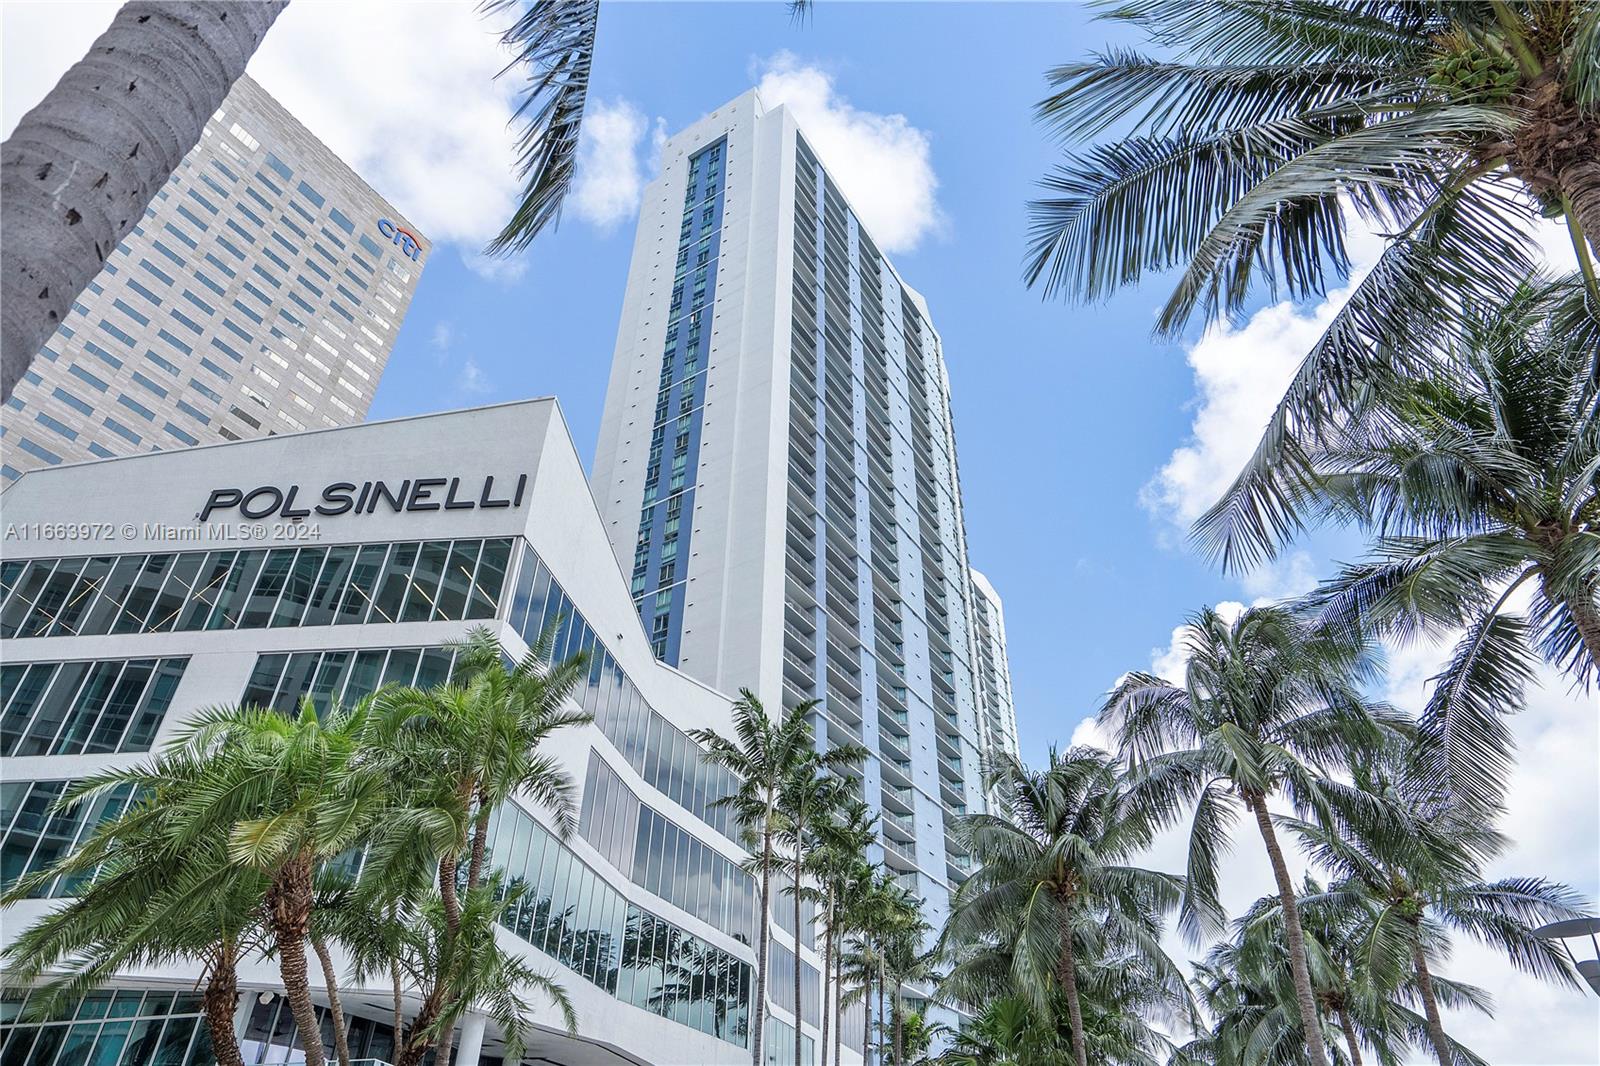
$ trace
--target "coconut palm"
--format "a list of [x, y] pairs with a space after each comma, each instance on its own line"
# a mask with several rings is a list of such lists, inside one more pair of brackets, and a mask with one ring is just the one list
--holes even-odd
[[[1347, 567], [1310, 599], [1325, 619], [1401, 639], [1440, 638], [1462, 632], [1448, 667], [1436, 681], [1422, 720], [1423, 731], [1436, 737], [1430, 783], [1462, 802], [1494, 810], [1511, 761], [1511, 739], [1499, 715], [1521, 707], [1523, 689], [1540, 657], [1586, 684], [1600, 677], [1600, 420], [1594, 359], [1600, 350], [1600, 318], [1573, 329], [1583, 315], [1580, 283], [1575, 278], [1552, 284], [1527, 283], [1504, 304], [1469, 309], [1461, 341], [1448, 364], [1422, 376], [1390, 375], [1307, 451], [1313, 474], [1293, 501], [1296, 520], [1356, 521], [1376, 536], [1368, 559]], [[1510, 606], [1519, 591], [1532, 595], [1527, 615]]]
[[1583, 916], [1585, 900], [1567, 886], [1532, 876], [1482, 880], [1481, 863], [1501, 852], [1509, 843], [1474, 809], [1441, 801], [1439, 793], [1406, 774], [1410, 765], [1394, 752], [1354, 768], [1354, 784], [1361, 802], [1336, 797], [1331, 820], [1285, 819], [1285, 826], [1301, 840], [1311, 858], [1336, 878], [1325, 890], [1307, 896], [1308, 906], [1370, 912], [1363, 935], [1363, 964], [1371, 971], [1398, 964], [1406, 966], [1424, 1012], [1423, 1030], [1442, 1066], [1449, 1066], [1458, 1051], [1443, 1029], [1437, 963], [1448, 956], [1451, 935], [1464, 935], [1502, 952], [1513, 967], [1547, 981], [1579, 987], [1570, 959], [1555, 945], [1532, 932], [1546, 922]]
[[[860, 744], [830, 749], [824, 757], [810, 751], [798, 761], [780, 791], [778, 811], [782, 841], [788, 852], [780, 864], [788, 876], [796, 944], [800, 941], [803, 900], [814, 894], [806, 879], [813, 850], [820, 847], [818, 828], [840, 811], [854, 784], [833, 771], [858, 763], [869, 754]], [[801, 1004], [801, 967], [796, 965], [794, 976], [794, 1003]], [[802, 1027], [795, 1025], [796, 1062], [803, 1061]]]
[[[198, 761], [170, 755], [161, 762], [162, 781], [117, 817], [100, 822], [90, 836], [55, 865], [21, 880], [0, 901], [6, 906], [30, 897], [57, 876], [77, 883], [76, 894], [20, 932], [3, 956], [7, 982], [23, 987], [51, 972], [56, 976], [35, 993], [47, 1012], [106, 982], [119, 968], [180, 965], [197, 970], [212, 1052], [220, 1066], [243, 1066], [234, 1026], [238, 999], [237, 962], [262, 948], [267, 935], [261, 921], [261, 904], [269, 884], [260, 872], [235, 866], [221, 837], [211, 836], [177, 847], [172, 796], [196, 786], [206, 767]], [[63, 808], [85, 802], [93, 782], [76, 786], [60, 801]]]
[[[1301, 891], [1300, 905], [1314, 985], [1329, 1047], [1344, 1061], [1361, 1066], [1367, 1048], [1384, 1064], [1405, 1062], [1411, 1045], [1429, 1042], [1426, 1019], [1414, 1009], [1421, 1005], [1421, 991], [1408, 959], [1389, 949], [1375, 923], [1378, 910], [1350, 897], [1329, 896], [1315, 879], [1307, 877]], [[1213, 949], [1204, 965], [1208, 1000], [1218, 1007], [1209, 1039], [1214, 1052], [1224, 1061], [1246, 1061], [1262, 1048], [1273, 1048], [1270, 1058], [1293, 1062], [1304, 1057], [1291, 976], [1284, 962], [1282, 910], [1277, 897], [1263, 897], [1233, 924], [1234, 936]], [[1435, 976], [1434, 991], [1445, 1006], [1488, 1013], [1490, 1002], [1485, 990]], [[1449, 1052], [1457, 1064], [1482, 1063], [1471, 1050], [1450, 1040]]]
[[[567, 706], [570, 697], [587, 672], [587, 657], [581, 653], [559, 663], [549, 664], [552, 633], [547, 631], [520, 660], [507, 667], [499, 644], [489, 629], [478, 627], [458, 647], [457, 668], [451, 682], [430, 689], [394, 688], [379, 694], [369, 739], [390, 778], [407, 782], [403, 807], [390, 813], [375, 838], [368, 860], [379, 883], [407, 879], [407, 871], [423, 867], [433, 872], [447, 934], [439, 946], [452, 952], [461, 917], [460, 890], [470, 891], [485, 883], [488, 827], [494, 810], [515, 795], [546, 807], [563, 839], [573, 831], [573, 782], [558, 760], [540, 749], [554, 732], [591, 722], [592, 716]], [[437, 1043], [437, 1059], [448, 1062], [455, 1031], [440, 1020], [459, 1017], [469, 1004], [460, 1000], [466, 992], [445, 982], [434, 986], [434, 996], [425, 999], [407, 1042], [398, 1055], [400, 1066], [410, 1066]], [[439, 974], [450, 975], [458, 964], [442, 958], [435, 963]]]
[[1071, 1052], [1054, 1029], [1042, 1025], [1029, 1003], [1019, 997], [1000, 997], [987, 1002], [971, 1023], [962, 1027], [954, 1036], [949, 1047], [935, 1060], [943, 1066], [1049, 1066], [1066, 1060]]
[[1192, 804], [1186, 884], [1180, 923], [1192, 938], [1215, 924], [1219, 858], [1229, 847], [1229, 834], [1240, 804], [1253, 815], [1272, 867], [1284, 912], [1285, 938], [1301, 1022], [1312, 1066], [1329, 1066], [1318, 1020], [1294, 890], [1268, 801], [1284, 799], [1298, 812], [1328, 811], [1329, 795], [1346, 791], [1329, 777], [1381, 745], [1387, 727], [1402, 723], [1388, 708], [1367, 700], [1362, 690], [1378, 677], [1379, 659], [1371, 641], [1344, 628], [1315, 628], [1280, 606], [1247, 609], [1232, 624], [1209, 607], [1191, 618], [1184, 638], [1188, 660], [1181, 685], [1142, 671], [1124, 675], [1100, 713], [1130, 764], [1137, 790], [1160, 818], [1176, 820], [1183, 804]]
[[[999, 928], [1015, 931], [1010, 993], [1028, 1001], [1043, 1018], [1050, 1015], [1054, 989], [1061, 989], [1071, 1035], [1073, 1061], [1082, 1066], [1089, 1062], [1079, 971], [1085, 953], [1101, 951], [1106, 936], [1146, 953], [1176, 978], [1159, 945], [1159, 912], [1180, 902], [1182, 879], [1129, 864], [1132, 857], [1149, 846], [1157, 824], [1118, 780], [1116, 761], [1096, 749], [1077, 747], [1062, 753], [1052, 750], [1046, 767], [1034, 772], [1008, 753], [996, 755], [986, 774], [986, 788], [998, 797], [997, 813], [968, 815], [957, 829], [979, 868], [956, 892], [943, 939], [956, 947], [991, 940]], [[969, 994], [968, 1002], [982, 1002], [982, 995]]]
[[1270, 553], [1269, 542], [1295, 526], [1286, 505], [1307, 469], [1296, 440], [1334, 420], [1375, 373], [1430, 367], [1445, 349], [1463, 301], [1503, 298], [1532, 263], [1527, 223], [1537, 211], [1565, 219], [1596, 309], [1600, 304], [1593, 263], [1600, 242], [1600, 4], [1592, 0], [1474, 0], [1445, 4], [1355, 0], [1215, 0], [1128, 0], [1105, 13], [1148, 38], [1160, 56], [1116, 48], [1051, 70], [1054, 92], [1037, 106], [1040, 122], [1067, 141], [1092, 138], [1126, 122], [1132, 131], [1071, 157], [1044, 181], [1046, 197], [1034, 203], [1026, 277], [1046, 290], [1094, 300], [1154, 272], [1178, 269], [1180, 281], [1159, 317], [1159, 332], [1177, 333], [1196, 313], [1239, 312], [1260, 288], [1298, 298], [1323, 293], [1349, 272], [1348, 233], [1354, 227], [1389, 234], [1387, 247], [1306, 356], [1244, 471], [1197, 527], [1198, 540], [1230, 567], [1250, 564]]
[[18, 380], [121, 239], [129, 233], [218, 109], [288, 0], [236, 0], [230, 3], [134, 0], [121, 6], [108, 28], [0, 146], [0, 227], [6, 234], [7, 253], [0, 276], [0, 402], [9, 398]]
[[785, 823], [780, 811], [784, 789], [814, 755], [809, 720], [819, 701], [806, 701], [791, 707], [781, 719], [774, 721], [754, 693], [745, 688], [732, 706], [733, 740], [712, 729], [690, 730], [689, 737], [704, 747], [707, 761], [731, 771], [740, 781], [736, 792], [716, 799], [713, 804], [730, 808], [753, 855], [752, 861], [759, 884], [759, 915], [757, 925], [757, 963], [754, 978], [754, 1015], [752, 1019], [752, 1063], [763, 1064], [762, 1052], [769, 943], [769, 918], [772, 913], [772, 876], [779, 863], [774, 844]]

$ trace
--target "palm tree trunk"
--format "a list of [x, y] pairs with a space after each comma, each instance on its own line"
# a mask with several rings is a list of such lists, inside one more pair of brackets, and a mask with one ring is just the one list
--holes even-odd
[[239, 1007], [238, 998], [236, 944], [222, 940], [214, 947], [202, 1000], [204, 1013], [214, 1056], [219, 1066], [243, 1066], [235, 1025], [235, 1016]]
[[823, 935], [823, 959], [821, 995], [821, 1026], [819, 1050], [820, 1066], [829, 1066], [828, 1042], [830, 1033], [830, 994], [832, 982], [833, 902], [831, 881], [825, 888]]
[[762, 846], [760, 908], [757, 927], [757, 965], [754, 977], [752, 1043], [752, 1066], [762, 1066], [768, 953], [772, 851], [772, 836], [769, 819], [762, 832]]
[[219, 107], [288, 0], [237, 0], [225, 3], [140, 0], [122, 6], [107, 29], [36, 107], [26, 114], [0, 149], [0, 221], [9, 253], [0, 265], [0, 402], [6, 399], [63, 317], [201, 136], [205, 123]]
[[802, 967], [801, 958], [801, 871], [803, 860], [803, 823], [797, 822], [795, 828], [795, 863], [793, 881], [794, 959], [794, 998], [795, 1066], [804, 1066], [803, 1053]]
[[833, 964], [834, 968], [834, 1000], [835, 1004], [834, 1045], [833, 1061], [838, 1066], [842, 1066], [842, 997], [844, 993], [843, 982], [843, 957], [844, 943], [842, 935], [836, 936]]
[[1363, 1060], [1360, 1049], [1360, 1043], [1348, 1013], [1341, 1007], [1336, 1013], [1337, 1020], [1345, 1036], [1352, 1066], [1362, 1066]]
[[324, 1066], [325, 1062], [319, 1027], [310, 995], [305, 943], [309, 932], [312, 898], [311, 859], [303, 855], [289, 860], [277, 872], [267, 893], [266, 906], [278, 953], [281, 978], [299, 1033], [299, 1039], [306, 1056], [305, 1066]]
[[1600, 159], [1596, 159], [1591, 150], [1590, 154], [1573, 153], [1573, 158], [1557, 172], [1557, 182], [1563, 195], [1570, 204], [1572, 212], [1590, 247], [1590, 254], [1594, 260], [1600, 261]]
[[872, 1017], [872, 980], [870, 968], [865, 970], [862, 999], [863, 1007], [863, 1031], [862, 1058], [863, 1066], [867, 1066], [871, 1059], [870, 1051], [871, 1047]]
[[456, 1026], [453, 1022], [441, 1033], [434, 1060], [434, 1066], [448, 1066], [452, 1057]]
[[1423, 948], [1419, 921], [1412, 921], [1412, 955], [1420, 996], [1423, 1002], [1427, 1032], [1441, 1066], [1452, 1066], [1452, 1056], [1449, 1043], [1444, 1030], [1430, 973]]
[[890, 1034], [888, 1030], [888, 1016], [886, 1010], [886, 996], [888, 976], [880, 967], [877, 984], [878, 988], [878, 1027], [879, 1035], [878, 1060], [880, 1064], [888, 1063], [888, 1055]]
[[893, 997], [893, 1034], [894, 1066], [904, 1066], [904, 1003], [900, 984], [897, 980], [895, 993]]
[[1329, 1066], [1329, 1060], [1323, 1040], [1311, 985], [1303, 932], [1295, 893], [1280, 846], [1276, 838], [1264, 795], [1253, 795], [1246, 798], [1253, 811], [1272, 865], [1282, 907], [1292, 975], [1309, 1058], [1313, 1066]]
[[394, 1031], [393, 1044], [396, 1049], [401, 1047], [404, 1031], [404, 1015], [401, 971], [398, 959], [392, 959], [390, 967], [393, 990], [393, 1021]]
[[1063, 932], [1059, 964], [1059, 975], [1067, 999], [1073, 1056], [1076, 1066], [1087, 1066], [1086, 1035], [1083, 1028], [1080, 991], [1078, 984], [1075, 952], [1070, 927]]
[[350, 1066], [351, 1062], [344, 1014], [338, 991], [337, 976], [325, 939], [320, 936], [311, 936], [311, 942], [322, 970], [329, 1000], [329, 1006], [334, 1035], [336, 1055], [340, 1066]]
[[487, 835], [492, 809], [485, 804], [484, 798], [480, 793], [479, 800], [479, 813], [475, 822], [471, 847], [467, 885], [469, 890], [481, 883], [486, 857], [486, 847]]

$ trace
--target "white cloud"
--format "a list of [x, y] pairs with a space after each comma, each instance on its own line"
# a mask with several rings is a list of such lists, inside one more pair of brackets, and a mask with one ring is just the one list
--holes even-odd
[[944, 223], [936, 195], [938, 184], [932, 165], [930, 137], [901, 114], [881, 114], [857, 109], [837, 91], [832, 75], [786, 51], [769, 58], [763, 65], [757, 90], [766, 107], [786, 106], [792, 111], [799, 126], [879, 247], [890, 253], [909, 252]]
[[469, 4], [302, 2], [284, 10], [249, 66], [249, 72], [316, 135], [435, 242], [459, 245], [469, 258], [498, 231], [511, 213], [516, 197], [514, 132], [509, 125], [518, 84], [516, 77], [494, 78], [509, 58], [499, 44], [496, 29]]
[[[1189, 439], [1175, 450], [1141, 492], [1141, 501], [1152, 514], [1185, 530], [1218, 499], [1245, 464], [1299, 364], [1382, 253], [1385, 239], [1369, 231], [1355, 230], [1349, 236], [1352, 269], [1348, 283], [1311, 306], [1286, 301], [1262, 309], [1237, 328], [1225, 322], [1214, 325], [1187, 351], [1187, 360], [1194, 373], [1196, 392]], [[1530, 227], [1550, 271], [1571, 271], [1577, 262], [1564, 227], [1542, 220]], [[1268, 591], [1251, 595], [1276, 596], [1280, 593]]]
[[[1594, 772], [1600, 757], [1600, 696], [1573, 691], [1569, 680], [1550, 667], [1541, 667], [1529, 691], [1526, 709], [1508, 721], [1518, 743], [1517, 761], [1507, 787], [1507, 809], [1500, 826], [1514, 844], [1486, 870], [1486, 877], [1539, 876], [1566, 883], [1594, 901], [1600, 890], [1595, 841], [1600, 840], [1600, 786]], [[1442, 968], [1445, 974], [1483, 986], [1493, 994], [1496, 1006], [1494, 1019], [1467, 1012], [1446, 1014], [1446, 1029], [1489, 1061], [1513, 1066], [1600, 1063], [1600, 1019], [1590, 992], [1556, 987], [1515, 971], [1500, 954], [1459, 937], [1452, 960]], [[1437, 645], [1417, 644], [1391, 649], [1387, 699], [1409, 712], [1419, 713], [1449, 651], [1449, 642]]]
[[454, 337], [453, 326], [449, 321], [442, 320], [435, 323], [430, 340], [431, 346], [441, 352], [448, 350], [452, 345]]
[[455, 380], [455, 386], [458, 393], [468, 396], [482, 395], [492, 391], [493, 385], [475, 359], [468, 357], [462, 364]]
[[1269, 563], [1263, 564], [1241, 577], [1241, 584], [1245, 592], [1253, 597], [1252, 605], [1256, 606], [1304, 595], [1316, 587], [1319, 577], [1313, 559], [1307, 551], [1295, 550]]
[[628, 100], [619, 99], [611, 102], [592, 101], [588, 104], [582, 129], [575, 182], [569, 202], [577, 216], [604, 231], [613, 230], [636, 212], [645, 179], [637, 151], [649, 124], [644, 114]]

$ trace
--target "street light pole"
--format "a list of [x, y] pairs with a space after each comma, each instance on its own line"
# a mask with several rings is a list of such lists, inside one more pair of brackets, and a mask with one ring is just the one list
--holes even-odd
[[[1600, 917], [1586, 917], [1550, 923], [1533, 930], [1533, 934], [1542, 938], [1559, 941], [1580, 974], [1596, 994], [1600, 996]], [[1589, 938], [1596, 957], [1579, 960], [1566, 940], [1580, 940], [1585, 937]]]

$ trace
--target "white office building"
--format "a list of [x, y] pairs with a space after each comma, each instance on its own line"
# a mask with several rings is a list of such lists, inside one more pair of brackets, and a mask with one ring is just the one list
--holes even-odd
[[364, 419], [429, 253], [426, 238], [247, 75], [238, 81], [198, 142], [66, 316], [0, 412], [0, 485], [41, 466], [355, 423]]
[[592, 478], [602, 516], [657, 657], [724, 692], [750, 687], [770, 709], [819, 698], [814, 730], [820, 745], [862, 744], [873, 754], [860, 773], [864, 797], [882, 816], [878, 859], [925, 902], [930, 923], [943, 924], [951, 890], [970, 862], [951, 832], [958, 815], [985, 807], [979, 767], [985, 741], [974, 670], [974, 619], [946, 364], [928, 307], [879, 250], [787, 108], [767, 108], [753, 90], [714, 111], [665, 142], [660, 173], [644, 193]]
[[[5, 642], [0, 730], [0, 851], [5, 886], [61, 857], [100, 819], [118, 812], [127, 795], [61, 812], [51, 806], [70, 781], [109, 766], [128, 766], [164, 743], [201, 706], [252, 701], [287, 709], [303, 698], [350, 701], [384, 683], [443, 681], [453, 665], [446, 643], [483, 624], [516, 656], [548, 625], [558, 625], [556, 656], [587, 650], [593, 665], [575, 700], [596, 722], [556, 734], [549, 747], [581, 787], [579, 830], [563, 843], [541, 804], [513, 800], [495, 816], [491, 861], [528, 889], [499, 932], [504, 943], [563, 984], [577, 1007], [580, 1036], [567, 1036], [553, 1007], [534, 994], [528, 1062], [566, 1066], [747, 1064], [757, 898], [726, 810], [709, 805], [734, 782], [701, 759], [687, 730], [728, 727], [730, 698], [655, 657], [556, 403], [549, 399], [28, 471], [5, 491], [0, 636]], [[49, 1022], [27, 1017], [23, 989], [7, 988], [0, 1020], [0, 1058], [36, 1066], [184, 1066], [209, 1062], [192, 964], [131, 970]], [[811, 1062], [820, 1025], [819, 963], [811, 935], [774, 926], [768, 1063], [792, 1066], [797, 1005]], [[246, 1064], [295, 1062], [299, 1051], [274, 964], [252, 958], [242, 970], [239, 1022]], [[342, 991], [355, 1058], [392, 1059], [388, 989], [351, 986]], [[496, 1026], [474, 1015], [458, 1037], [459, 1066], [497, 1066], [504, 1048]], [[7, 943], [74, 886], [57, 882], [0, 915], [0, 942]], [[846, 1012], [844, 1066], [859, 1062], [863, 1014]], [[802, 967], [801, 1004], [793, 1002], [795, 965]]]

